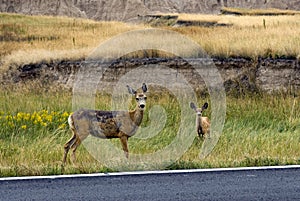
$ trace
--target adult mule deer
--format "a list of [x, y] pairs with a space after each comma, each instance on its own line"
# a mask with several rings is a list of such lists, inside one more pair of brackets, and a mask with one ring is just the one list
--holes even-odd
[[208, 117], [203, 117], [202, 115], [203, 111], [207, 109], [208, 108], [208, 104], [207, 102], [200, 108], [198, 108], [192, 101], [189, 106], [195, 111], [197, 115], [196, 122], [196, 130], [198, 134], [199, 137], [202, 138], [206, 136], [210, 137], [209, 136], [210, 122]]
[[76, 159], [75, 153], [77, 148], [81, 143], [85, 139], [90, 135], [100, 138], [105, 139], [118, 138], [120, 139], [125, 156], [128, 158], [128, 138], [134, 135], [141, 123], [143, 118], [143, 114], [145, 109], [147, 96], [146, 98], [147, 87], [145, 83], [143, 83], [142, 88], [136, 91], [127, 85], [128, 91], [131, 94], [135, 96], [136, 104], [136, 108], [132, 111], [107, 111], [93, 110], [81, 109], [75, 112], [69, 116], [68, 121], [71, 130], [73, 135], [66, 143], [64, 146], [63, 166], [65, 165], [68, 153], [71, 148], [73, 150], [72, 155], [72, 161], [74, 162]]

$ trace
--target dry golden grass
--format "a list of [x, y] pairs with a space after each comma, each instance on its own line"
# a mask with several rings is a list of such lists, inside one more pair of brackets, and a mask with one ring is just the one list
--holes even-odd
[[[90, 20], [61, 17], [29, 16], [2, 13], [0, 16], [0, 59], [1, 69], [4, 70], [12, 66], [18, 66], [23, 64], [34, 63], [41, 61], [46, 61], [68, 59], [79, 59], [84, 58], [96, 47], [103, 42], [119, 34], [132, 30], [150, 28], [146, 25], [135, 25], [118, 22], [98, 22]], [[201, 27], [202, 26], [179, 27], [173, 27], [167, 26], [163, 28], [179, 32], [197, 42], [209, 55], [219, 57], [247, 57], [256, 59], [258, 57], [300, 57], [300, 15], [268, 16], [244, 16], [222, 15], [210, 15], [178, 14], [178, 20], [210, 22], [224, 25], [223, 26]], [[162, 36], [162, 41], [154, 41], [154, 43], [161, 43], [166, 39]]]
[[254, 16], [261, 15], [295, 15], [300, 14], [300, 12], [299, 11], [291, 10], [284, 10], [271, 8], [269, 9], [255, 9], [237, 8], [225, 7], [221, 9], [221, 13], [224, 14], [244, 15], [250, 15]]
[[186, 14], [178, 17], [184, 19], [193, 19], [202, 20], [206, 18], [212, 21], [216, 21], [220, 24], [226, 24], [229, 26], [205, 27], [184, 27], [174, 28], [172, 29], [190, 37], [203, 47], [204, 50], [209, 54], [213, 56], [219, 56], [224, 57], [237, 56], [254, 58], [261, 57], [300, 57], [300, 39], [299, 35], [300, 31], [300, 15], [288, 16], [238, 16], [216, 15], [188, 15]]
[[214, 22], [218, 22], [219, 19], [217, 15], [205, 15], [193, 14], [181, 13], [183, 14], [178, 14], [178, 20], [189, 21], [203, 21]]
[[0, 57], [2, 64], [2, 69], [12, 64], [18, 64], [61, 59], [73, 59], [84, 58], [92, 49], [96, 47], [102, 42], [118, 34], [137, 28], [136, 26], [130, 26], [120, 22], [100, 22], [84, 19], [61, 17], [37, 16], [29, 16], [14, 14], [9, 14], [1, 13], [0, 16]]

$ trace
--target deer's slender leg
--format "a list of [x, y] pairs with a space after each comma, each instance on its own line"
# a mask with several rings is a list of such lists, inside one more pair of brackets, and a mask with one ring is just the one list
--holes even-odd
[[121, 145], [122, 143], [123, 150], [125, 154], [125, 156], [127, 159], [129, 155], [128, 146], [128, 137], [126, 136], [122, 136], [121, 138], [120, 136]]
[[204, 134], [203, 130], [201, 126], [199, 126], [198, 129], [198, 136], [201, 138], [203, 138]]
[[76, 160], [76, 154], [75, 153], [78, 147], [81, 143], [81, 141], [78, 137], [75, 142], [76, 143], [73, 143], [71, 147], [72, 149], [72, 158], [71, 156], [72, 159], [73, 164]]
[[210, 133], [210, 129], [209, 131], [208, 129], [207, 134], [208, 139], [210, 139], [211, 138]]
[[69, 151], [69, 150], [74, 143], [75, 143], [76, 139], [76, 136], [73, 131], [73, 135], [72, 137], [64, 146], [64, 150], [63, 165], [64, 165], [66, 161], [67, 155]]

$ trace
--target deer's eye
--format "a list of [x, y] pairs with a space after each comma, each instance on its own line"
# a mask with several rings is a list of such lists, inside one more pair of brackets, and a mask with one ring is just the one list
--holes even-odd
[[136, 101], [139, 101], [139, 98], [136, 98]]
[[147, 97], [144, 97], [145, 100], [147, 100]]

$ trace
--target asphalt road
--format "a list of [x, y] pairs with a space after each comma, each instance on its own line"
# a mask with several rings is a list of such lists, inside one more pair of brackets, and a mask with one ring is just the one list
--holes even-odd
[[197, 171], [170, 173], [160, 173], [125, 175], [104, 175], [72, 177], [68, 178], [60, 177], [50, 177], [48, 178], [7, 180], [3, 179], [0, 180], [0, 200], [20, 201], [23, 200], [70, 200], [74, 201], [79, 200], [110, 200], [114, 201], [121, 200], [137, 200], [141, 201], [146, 200], [152, 201], [159, 200], [171, 201], [178, 200], [246, 200], [278, 200], [282, 201], [291, 200], [300, 200], [300, 168], [293, 167], [286, 169], [274, 169], [272, 168], [260, 170], [256, 169], [254, 170], [206, 171], [201, 172]]

